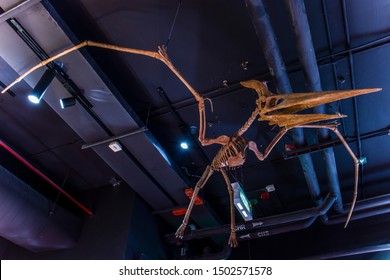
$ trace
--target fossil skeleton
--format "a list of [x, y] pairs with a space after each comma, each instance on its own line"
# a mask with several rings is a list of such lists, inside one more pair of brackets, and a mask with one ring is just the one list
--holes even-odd
[[[256, 101], [257, 107], [244, 125], [231, 137], [224, 135], [214, 138], [206, 138], [206, 123], [205, 100], [187, 81], [171, 62], [164, 47], [159, 47], [157, 52], [135, 49], [90, 41], [85, 41], [45, 60], [31, 68], [19, 77], [1, 92], [3, 93], [37, 69], [72, 52], [87, 46], [95, 47], [146, 56], [162, 61], [180, 80], [194, 96], [198, 104], [200, 120], [199, 131], [199, 140], [203, 146], [218, 144], [222, 146], [195, 186], [194, 192], [182, 223], [175, 235], [178, 239], [183, 237], [197, 194], [204, 186], [214, 171], [219, 171], [223, 175], [229, 192], [230, 202], [231, 234], [228, 242], [231, 247], [238, 246], [235, 230], [235, 215], [233, 201], [233, 190], [226, 170], [242, 166], [245, 161], [247, 148], [253, 151], [259, 160], [264, 160], [287, 131], [294, 128], [314, 128], [329, 129], [335, 133], [350, 154], [355, 164], [355, 172], [353, 198], [352, 206], [349, 211], [345, 226], [347, 225], [351, 217], [357, 196], [358, 170], [359, 161], [337, 128], [337, 124], [333, 123], [323, 124], [317, 124], [317, 122], [346, 117], [342, 115], [336, 114], [331, 115], [325, 114], [306, 114], [298, 115], [292, 113], [327, 103], [363, 94], [379, 91], [377, 88], [371, 89], [336, 91], [286, 94], [280, 95], [271, 93], [263, 83], [255, 80], [241, 82], [242, 86], [255, 90], [259, 97]], [[262, 154], [258, 149], [256, 143], [247, 139], [243, 135], [259, 115], [258, 121], [268, 121], [270, 125], [276, 125], [282, 128]]]

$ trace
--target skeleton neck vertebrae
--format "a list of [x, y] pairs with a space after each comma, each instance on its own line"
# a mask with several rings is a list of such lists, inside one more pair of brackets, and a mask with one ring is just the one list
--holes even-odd
[[[85, 41], [41, 62], [24, 73], [1, 92], [3, 93], [37, 69], [74, 51], [88, 46], [150, 57], [161, 61], [172, 71], [191, 93], [198, 103], [199, 113], [199, 141], [204, 146], [215, 144], [222, 146], [195, 186], [194, 192], [181, 226], [175, 234], [177, 238], [182, 238], [189, 220], [192, 209], [199, 190], [203, 188], [214, 171], [220, 171], [226, 183], [230, 199], [231, 234], [228, 242], [230, 246], [234, 247], [238, 246], [235, 231], [235, 211], [233, 203], [233, 190], [226, 169], [232, 169], [242, 166], [245, 162], [247, 148], [254, 152], [259, 160], [263, 161], [288, 130], [295, 128], [312, 128], [329, 129], [335, 133], [350, 154], [355, 164], [354, 189], [352, 204], [347, 218], [346, 226], [350, 220], [357, 196], [358, 170], [359, 162], [334, 123], [318, 124], [319, 121], [326, 121], [346, 117], [339, 114], [294, 114], [295, 112], [314, 107], [319, 105], [381, 90], [377, 88], [371, 89], [300, 93], [281, 95], [271, 93], [263, 83], [255, 80], [241, 82], [242, 86], [255, 90], [260, 97], [256, 100], [257, 107], [244, 125], [231, 137], [224, 135], [214, 138], [206, 138], [206, 115], [204, 107], [204, 99], [188, 82], [184, 77], [174, 66], [171, 62], [164, 47], [159, 47], [157, 52], [136, 49], [90, 41]], [[261, 121], [266, 121], [281, 128], [279, 132], [267, 147], [263, 154], [259, 151], [255, 142], [247, 140], [243, 135], [257, 118]]]

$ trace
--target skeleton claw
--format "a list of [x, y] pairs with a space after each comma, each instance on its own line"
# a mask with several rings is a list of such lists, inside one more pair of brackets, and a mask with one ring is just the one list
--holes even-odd
[[181, 224], [181, 225], [178, 229], [175, 234], [175, 237], [179, 239], [183, 239], [184, 234], [186, 227], [186, 225], [185, 224]]
[[158, 46], [158, 53], [168, 61], [170, 61], [167, 51], [167, 46], [163, 45], [162, 46]]
[[236, 234], [235, 232], [231, 232], [230, 237], [228, 243], [228, 245], [232, 247], [233, 248], [234, 248], [238, 247], [238, 243], [236, 238]]

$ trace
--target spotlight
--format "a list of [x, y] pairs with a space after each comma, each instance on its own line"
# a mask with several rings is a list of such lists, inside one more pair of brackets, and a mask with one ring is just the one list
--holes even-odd
[[76, 98], [72, 97], [67, 97], [69, 98], [64, 98], [60, 99], [60, 104], [62, 109], [64, 109], [75, 105], [76, 103]]
[[39, 100], [38, 96], [30, 94], [28, 97], [29, 101], [35, 104], [38, 104], [40, 102], [40, 98]]
[[43, 75], [34, 88], [30, 95], [28, 95], [28, 98], [32, 103], [37, 104], [39, 103], [55, 76], [55, 72], [51, 69], [47, 69]]
[[188, 143], [186, 142], [182, 142], [181, 141], [180, 146], [183, 150], [187, 150], [189, 147]]

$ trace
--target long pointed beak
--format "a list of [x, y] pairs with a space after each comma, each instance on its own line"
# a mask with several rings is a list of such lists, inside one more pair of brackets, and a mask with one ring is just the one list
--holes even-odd
[[241, 81], [240, 84], [244, 87], [254, 89], [258, 94], [260, 99], [266, 97], [265, 107], [261, 110], [263, 114], [271, 113], [276, 111], [280, 114], [286, 114], [295, 112], [332, 102], [374, 92], [381, 91], [383, 88], [374, 88], [351, 90], [322, 91], [320, 92], [296, 93], [286, 94], [274, 94], [270, 92], [264, 83], [257, 80]]
[[367, 89], [349, 90], [330, 91], [314, 92], [304, 93], [282, 94], [278, 94], [267, 97], [266, 107], [263, 109], [263, 113], [268, 113], [276, 111], [279, 113], [291, 113], [314, 107], [328, 103], [361, 95], [376, 92], [382, 90], [381, 88], [371, 88]]

